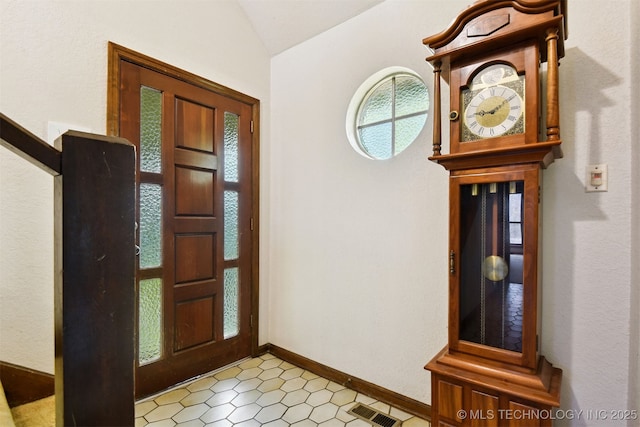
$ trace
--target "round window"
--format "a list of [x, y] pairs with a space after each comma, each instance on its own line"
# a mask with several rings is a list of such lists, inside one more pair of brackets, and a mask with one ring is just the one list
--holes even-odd
[[425, 125], [429, 106], [429, 96], [427, 88], [421, 78], [414, 72], [404, 68], [392, 67], [375, 74], [365, 81], [358, 90], [352, 99], [348, 110], [346, 127], [349, 140], [356, 151], [368, 158], [381, 160], [390, 158], [399, 154], [415, 140]]

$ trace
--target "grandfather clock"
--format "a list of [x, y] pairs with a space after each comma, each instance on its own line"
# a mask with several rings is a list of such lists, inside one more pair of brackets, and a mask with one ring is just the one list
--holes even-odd
[[[540, 263], [541, 191], [542, 170], [562, 155], [560, 147], [558, 92], [558, 60], [563, 57], [566, 32], [566, 0], [478, 0], [459, 14], [445, 31], [422, 40], [434, 53], [426, 59], [434, 66], [434, 127], [433, 156], [429, 158], [449, 171], [449, 294], [448, 345], [425, 366], [432, 378], [432, 426], [551, 426], [554, 407], [558, 407], [562, 372], [538, 353], [541, 305]], [[449, 85], [449, 154], [441, 153], [441, 78]]]

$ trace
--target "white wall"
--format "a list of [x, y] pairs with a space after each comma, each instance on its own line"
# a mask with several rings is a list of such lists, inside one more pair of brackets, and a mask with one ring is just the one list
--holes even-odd
[[[273, 122], [271, 167], [272, 229], [269, 336], [271, 342], [343, 371], [422, 401], [430, 402], [430, 383], [422, 367], [446, 342], [447, 171], [429, 162], [431, 125], [426, 128], [419, 141], [393, 160], [378, 162], [364, 159], [351, 149], [344, 132], [344, 113], [354, 91], [365, 78], [386, 66], [397, 65], [415, 69], [431, 87], [432, 72], [423, 59], [427, 54], [420, 39], [445, 29], [470, 0], [388, 0], [361, 15], [272, 59], [272, 108]], [[638, 246], [631, 241], [632, 219], [638, 223], [638, 204], [632, 205], [632, 159], [631, 122], [639, 120], [630, 114], [632, 75], [632, 29], [637, 33], [637, 10], [630, 0], [609, 1], [587, 0], [570, 5], [567, 50], [561, 66], [561, 129], [565, 156], [544, 172], [543, 307], [542, 353], [556, 366], [563, 369], [562, 408], [589, 410], [640, 409], [630, 401], [638, 382], [637, 360], [638, 337], [631, 337], [630, 323], [638, 306], [638, 291], [632, 291], [632, 254], [637, 274]], [[608, 163], [610, 179], [608, 193], [585, 193], [583, 187], [586, 164]], [[597, 421], [582, 419], [575, 425], [599, 425]]]
[[[105, 133], [106, 126], [107, 42], [112, 41], [242, 92], [262, 100], [262, 154], [268, 159], [269, 133], [269, 55], [253, 31], [241, 8], [233, 1], [122, 1], [1, 1], [0, 6], [0, 111], [43, 139], [47, 138], [47, 125], [50, 120], [83, 127], [97, 133]], [[0, 360], [53, 373], [53, 263], [52, 178], [4, 149], [0, 149]], [[266, 173], [262, 188], [263, 221], [268, 221], [268, 163], [262, 167]], [[261, 336], [261, 343], [266, 342], [266, 329]], [[263, 274], [269, 269], [265, 264]]]
[[428, 403], [429, 399], [429, 375], [422, 367], [446, 344], [447, 292], [447, 175], [441, 167], [430, 162], [431, 116], [418, 142], [390, 161], [371, 161], [358, 154], [350, 146], [345, 134], [345, 115], [351, 96], [365, 79], [388, 66], [404, 66], [418, 72], [431, 88], [434, 75], [424, 59], [429, 54], [421, 42], [422, 38], [441, 29], [460, 9], [460, 3], [439, 2], [439, 17], [429, 12], [428, 2], [387, 1], [351, 20], [272, 59], [272, 219], [269, 338], [273, 343], [350, 374]]
[[[640, 261], [640, 216], [640, 166], [640, 144], [632, 143], [631, 169], [633, 174], [631, 186], [632, 190], [631, 199], [632, 204], [631, 229], [632, 246], [631, 251], [631, 263], [632, 267], [631, 278], [631, 300], [629, 356], [629, 408], [640, 408], [640, 309], [640, 285]], [[640, 79], [636, 78], [640, 75], [640, 2], [633, 1], [630, 8], [631, 24], [631, 37], [630, 50], [631, 70], [630, 75], [634, 77], [631, 83], [631, 111], [640, 112]], [[640, 114], [631, 114], [630, 126], [631, 125], [630, 135], [640, 135]]]
[[[597, 410], [640, 409], [639, 405], [630, 401], [629, 392], [638, 386], [638, 372], [629, 371], [634, 359], [632, 343], [639, 339], [631, 335], [633, 323], [637, 319], [638, 296], [633, 286], [633, 269], [637, 269], [637, 242], [632, 241], [630, 231], [639, 218], [638, 205], [631, 202], [637, 191], [632, 184], [632, 159], [637, 150], [631, 138], [632, 123], [637, 120], [637, 114], [631, 114], [632, 89], [638, 90], [630, 71], [638, 54], [632, 50], [632, 28], [640, 25], [637, 15], [631, 15], [632, 1], [617, 1], [612, 8], [610, 2], [591, 0], [570, 9], [568, 50], [561, 66], [561, 127], [565, 157], [550, 168], [545, 178], [544, 237], [544, 286], [542, 351], [564, 370], [561, 406], [568, 409]], [[584, 193], [585, 166], [607, 162], [609, 170], [609, 191], [605, 193]], [[587, 425], [601, 425], [604, 421], [586, 420]]]

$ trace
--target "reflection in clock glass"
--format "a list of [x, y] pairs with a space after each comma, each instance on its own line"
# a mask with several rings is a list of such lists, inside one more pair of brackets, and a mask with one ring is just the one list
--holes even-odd
[[508, 65], [504, 64], [493, 64], [481, 70], [474, 78], [471, 84], [472, 86], [481, 84], [488, 85], [494, 85], [502, 81], [507, 81], [517, 79], [517, 73], [515, 69]]
[[522, 205], [524, 197], [524, 185], [522, 181], [464, 185], [460, 186], [460, 232], [459, 339], [516, 352], [522, 352], [522, 318], [524, 310], [524, 289], [522, 231]]

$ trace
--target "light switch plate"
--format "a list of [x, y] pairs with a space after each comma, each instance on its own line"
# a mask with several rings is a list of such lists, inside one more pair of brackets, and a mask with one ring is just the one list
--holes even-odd
[[607, 164], [597, 164], [595, 165], [589, 165], [586, 167], [585, 188], [585, 192], [604, 192], [608, 191], [608, 169]]

